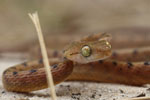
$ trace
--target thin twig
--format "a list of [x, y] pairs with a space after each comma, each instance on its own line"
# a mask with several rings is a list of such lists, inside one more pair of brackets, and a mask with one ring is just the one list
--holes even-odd
[[47, 53], [45, 45], [44, 40], [42, 33], [42, 32], [39, 20], [37, 12], [36, 12], [32, 14], [28, 13], [30, 14], [28, 14], [31, 19], [32, 20], [34, 24], [38, 35], [39, 41], [41, 48], [41, 52], [43, 57], [44, 67], [45, 65], [45, 70], [47, 77], [48, 86], [49, 86], [51, 91], [49, 92], [51, 92], [52, 100], [58, 100], [56, 98], [56, 94], [53, 80], [51, 72], [51, 68], [50, 67]]
[[150, 97], [137, 97], [137, 98], [125, 99], [123, 100], [150, 100]]

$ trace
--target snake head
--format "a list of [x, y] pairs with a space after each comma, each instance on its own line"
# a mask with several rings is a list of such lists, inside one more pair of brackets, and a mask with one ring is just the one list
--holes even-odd
[[101, 41], [97, 41], [83, 42], [75, 42], [70, 45], [64, 52], [64, 56], [68, 59], [74, 61], [78, 63], [86, 63], [95, 61], [105, 59], [109, 57], [110, 55], [111, 57], [111, 46], [109, 42], [105, 40], [99, 40]]

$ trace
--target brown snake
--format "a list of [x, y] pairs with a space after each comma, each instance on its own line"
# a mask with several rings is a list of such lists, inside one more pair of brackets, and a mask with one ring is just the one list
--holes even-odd
[[[141, 85], [150, 83], [150, 75], [149, 77], [150, 69], [150, 62], [147, 61], [150, 59], [150, 48], [141, 48], [137, 50], [125, 49], [116, 51], [111, 55], [111, 46], [109, 42], [109, 35], [105, 34], [94, 34], [84, 38], [79, 41], [74, 42], [65, 49], [63, 55], [66, 58], [62, 60], [58, 59], [50, 59], [51, 64], [53, 65], [52, 68], [52, 73], [55, 85], [65, 80], [77, 80], [94, 81], [99, 82], [118, 83], [132, 85]], [[28, 92], [42, 89], [47, 88], [47, 82], [42, 60], [38, 60], [40, 61], [32, 61], [23, 63], [7, 69], [3, 72], [3, 84], [6, 90], [10, 91], [23, 92]], [[106, 58], [107, 58], [109, 59], [104, 60], [102, 60]], [[108, 58], [110, 55], [112, 57]]]

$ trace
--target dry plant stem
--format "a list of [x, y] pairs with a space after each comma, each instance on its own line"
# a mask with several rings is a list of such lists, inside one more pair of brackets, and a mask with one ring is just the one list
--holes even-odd
[[139, 97], [137, 98], [125, 99], [123, 100], [150, 100], [150, 97]]
[[39, 39], [40, 47], [41, 45], [41, 50], [43, 58], [43, 60], [44, 64], [47, 77], [48, 82], [48, 86], [50, 87], [51, 92], [52, 100], [58, 100], [56, 98], [56, 94], [54, 84], [52, 75], [50, 70], [51, 70], [49, 63], [46, 49], [43, 36], [42, 33], [42, 32], [39, 20], [37, 12], [36, 12], [32, 14], [29, 14], [30, 17], [34, 24], [36, 28]]

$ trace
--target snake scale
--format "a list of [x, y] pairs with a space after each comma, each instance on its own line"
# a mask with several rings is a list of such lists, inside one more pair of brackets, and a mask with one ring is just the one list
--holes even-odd
[[[137, 49], [128, 49], [116, 50], [112, 52], [111, 47], [110, 39], [110, 35], [106, 34], [102, 34], [98, 33], [100, 34], [93, 34], [85, 37], [78, 41], [76, 41], [67, 46], [63, 52], [64, 53], [57, 54], [58, 58], [55, 58], [49, 59], [51, 64], [52, 64], [51, 69], [55, 85], [66, 80], [89, 81], [103, 82], [110, 83], [117, 83], [131, 85], [141, 86], [141, 85], [150, 83], [150, 75], [149, 77], [150, 69], [150, 61], [149, 63], [150, 55], [150, 49], [149, 47], [145, 47]], [[29, 92], [38, 90], [43, 89], [48, 87], [47, 84], [46, 75], [44, 70], [43, 63], [42, 59], [39, 60], [26, 62], [9, 68], [4, 71], [2, 76], [4, 88], [9, 91], [22, 92]], [[63, 59], [59, 59], [62, 57], [63, 57]], [[54, 53], [50, 54], [51, 55]]]

